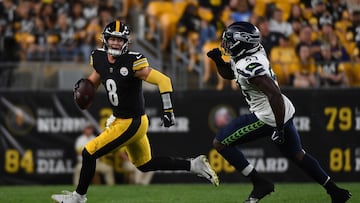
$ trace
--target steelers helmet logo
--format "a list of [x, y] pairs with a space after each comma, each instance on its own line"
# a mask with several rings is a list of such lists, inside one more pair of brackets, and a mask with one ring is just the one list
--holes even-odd
[[126, 67], [122, 67], [121, 69], [120, 67], [120, 74], [123, 76], [127, 76], [128, 74], [128, 69]]
[[214, 107], [210, 111], [208, 119], [210, 129], [214, 132], [216, 133], [219, 129], [224, 127], [232, 121], [236, 116], [235, 110], [230, 106], [226, 105], [218, 105]]
[[29, 108], [25, 106], [17, 106], [14, 108], [9, 109], [5, 117], [5, 123], [7, 128], [12, 134], [19, 135], [25, 135], [30, 132], [35, 125], [36, 123], [33, 113], [30, 108]]

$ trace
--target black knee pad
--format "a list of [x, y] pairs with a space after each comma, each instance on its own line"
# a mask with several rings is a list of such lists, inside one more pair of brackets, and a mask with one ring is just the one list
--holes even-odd
[[152, 170], [153, 168], [151, 162], [150, 164], [151, 161], [148, 162], [142, 165], [137, 167], [140, 171], [145, 172], [153, 171]]
[[303, 151], [301, 152], [300, 152], [293, 157], [293, 159], [296, 163], [297, 162], [301, 163], [305, 158], [305, 157], [310, 156], [308, 154]]
[[90, 154], [86, 149], [85, 147], [82, 152], [83, 163], [85, 161], [91, 161], [96, 160], [96, 157]]

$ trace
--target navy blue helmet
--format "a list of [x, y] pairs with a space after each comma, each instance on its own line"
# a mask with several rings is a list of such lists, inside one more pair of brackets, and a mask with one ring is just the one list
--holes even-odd
[[227, 29], [223, 32], [222, 39], [222, 46], [229, 55], [234, 56], [238, 56], [247, 55], [255, 52], [259, 50], [261, 37], [260, 32], [258, 28], [252, 24], [248, 22], [234, 22], [226, 28]]

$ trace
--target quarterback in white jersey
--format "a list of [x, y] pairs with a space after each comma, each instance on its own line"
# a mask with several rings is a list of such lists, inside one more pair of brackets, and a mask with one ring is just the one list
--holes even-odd
[[222, 47], [231, 57], [230, 62], [225, 62], [222, 58], [222, 52], [217, 47], [206, 54], [216, 63], [219, 74], [224, 78], [230, 80], [236, 80], [249, 106], [250, 113], [245, 115], [241, 115], [233, 120], [226, 126], [218, 131], [213, 141], [214, 148], [232, 165], [252, 182], [254, 188], [244, 203], [253, 203], [257, 202], [268, 194], [274, 191], [274, 184], [269, 180], [260, 175], [252, 165], [245, 158], [239, 147], [241, 144], [252, 141], [262, 137], [269, 137], [272, 142], [276, 144], [282, 154], [290, 159], [316, 182], [323, 186], [330, 196], [333, 203], [344, 203], [351, 197], [351, 193], [347, 190], [338, 187], [335, 183], [321, 167], [316, 159], [304, 150], [301, 145], [300, 137], [293, 123], [293, 118], [295, 111], [293, 104], [286, 96], [282, 94], [261, 43], [261, 36], [257, 27], [250, 23], [246, 22], [234, 22], [226, 28], [222, 36]]

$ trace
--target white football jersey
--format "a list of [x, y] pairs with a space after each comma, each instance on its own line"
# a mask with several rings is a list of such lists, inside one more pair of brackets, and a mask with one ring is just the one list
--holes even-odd
[[[274, 80], [277, 86], [278, 84], [275, 75], [273, 71], [270, 66], [269, 61], [263, 48], [261, 50], [251, 55], [241, 59], [235, 63], [233, 59], [230, 60], [232, 70], [233, 70], [236, 80], [242, 91], [249, 106], [249, 110], [253, 113], [262, 121], [269, 125], [276, 127], [275, 117], [269, 102], [267, 96], [254, 85], [249, 82], [249, 79], [254, 77], [263, 75], [267, 75]], [[284, 122], [286, 122], [292, 117], [295, 112], [295, 109], [291, 101], [284, 95], [282, 95], [284, 100], [285, 108], [285, 113]]]

